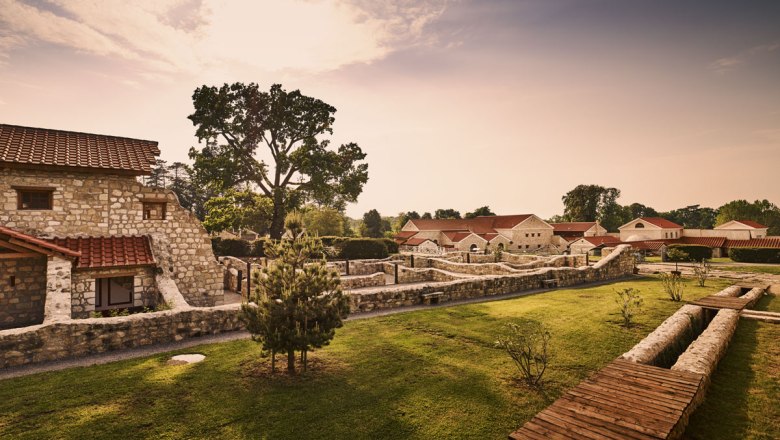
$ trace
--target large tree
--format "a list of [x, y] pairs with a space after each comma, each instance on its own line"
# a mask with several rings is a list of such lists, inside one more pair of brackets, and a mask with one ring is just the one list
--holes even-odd
[[303, 224], [306, 230], [310, 235], [325, 236], [339, 236], [344, 233], [345, 225], [345, 219], [343, 214], [337, 210], [330, 208], [320, 208], [312, 207], [305, 211], [302, 217]]
[[715, 209], [704, 207], [700, 207], [700, 205], [691, 205], [686, 207], [677, 209], [667, 212], [661, 213], [660, 216], [683, 226], [686, 228], [697, 229], [711, 229], [715, 224], [717, 213]]
[[449, 208], [451, 209], [437, 209], [434, 214], [434, 219], [460, 219], [461, 215], [459, 211]]
[[488, 206], [483, 206], [476, 209], [472, 212], [467, 212], [464, 216], [464, 218], [469, 219], [474, 218], [480, 216], [497, 216]]
[[757, 200], [751, 203], [746, 200], [735, 200], [721, 206], [718, 210], [718, 214], [716, 220], [716, 224], [719, 225], [732, 220], [751, 220], [763, 224], [769, 228], [768, 235], [780, 235], [780, 208], [767, 200]]
[[365, 213], [363, 217], [363, 221], [361, 225], [360, 232], [363, 237], [379, 238], [383, 237], [385, 231], [387, 230], [386, 225], [378, 211], [375, 208]]
[[213, 197], [204, 204], [207, 212], [202, 225], [210, 232], [217, 232], [225, 230], [239, 231], [246, 228], [261, 234], [267, 233], [270, 227], [273, 209], [273, 204], [270, 198], [250, 191], [240, 191], [229, 189], [223, 196]]
[[[196, 137], [206, 144], [202, 150], [191, 149], [190, 154], [200, 181], [219, 192], [247, 183], [273, 201], [273, 212], [270, 231], [273, 238], [279, 238], [283, 234], [285, 213], [308, 200], [341, 210], [348, 203], [356, 200], [368, 178], [367, 164], [362, 162], [366, 156], [356, 143], [341, 144], [337, 149], [329, 148], [329, 141], [321, 138], [332, 133], [335, 108], [318, 99], [304, 95], [298, 90], [288, 92], [276, 83], [267, 91], [261, 91], [257, 84], [233, 83], [218, 87], [205, 85], [196, 89], [193, 95], [194, 113], [189, 116], [196, 128]], [[259, 150], [265, 151], [267, 161], [258, 157]]]
[[620, 190], [615, 188], [607, 188], [597, 185], [579, 185], [562, 197], [564, 205], [564, 218], [569, 222], [584, 222], [599, 221], [603, 227], [610, 231], [616, 231], [618, 226], [624, 223], [625, 215], [623, 208], [616, 201], [620, 194]]

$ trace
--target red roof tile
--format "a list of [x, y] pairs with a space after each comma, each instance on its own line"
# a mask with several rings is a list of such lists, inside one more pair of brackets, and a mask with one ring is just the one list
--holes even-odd
[[109, 236], [107, 237], [75, 237], [47, 239], [47, 241], [58, 246], [81, 252], [75, 268], [99, 268], [141, 266], [155, 265], [155, 261], [151, 249], [149, 236]]
[[749, 220], [735, 220], [738, 222], [750, 227], [758, 229], [764, 229], [768, 228], [768, 227], [757, 222]]
[[616, 244], [620, 244], [621, 240], [617, 237], [611, 236], [590, 236], [586, 237], [580, 237], [587, 241], [596, 246], [603, 244], [607, 244], [611, 245]]
[[479, 234], [497, 233], [496, 229], [510, 229], [529, 218], [530, 214], [522, 215], [490, 216], [482, 216], [470, 219], [416, 219], [410, 220], [419, 230], [448, 231], [467, 231]]
[[12, 164], [16, 166], [35, 166], [69, 167], [120, 172], [138, 175], [150, 173], [156, 157], [160, 154], [158, 142], [111, 136], [0, 124], [0, 167], [4, 164]]
[[52, 243], [6, 227], [0, 226], [0, 236], [8, 236], [8, 239], [16, 239], [32, 245], [70, 257], [78, 257], [81, 255], [78, 251], [56, 245]]
[[673, 222], [663, 218], [659, 217], [641, 217], [640, 219], [646, 222], [662, 228], [682, 228], [684, 227]]
[[704, 245], [713, 248], [719, 248], [723, 247], [726, 241], [726, 237], [682, 237], [680, 240], [681, 243], [688, 244]]
[[554, 229], [554, 232], [585, 232], [598, 224], [595, 222], [567, 222], [565, 223], [551, 223]]
[[732, 248], [780, 248], [780, 237], [768, 237], [764, 238], [760, 238], [745, 240], [726, 240], [725, 247]]
[[416, 246], [430, 240], [426, 238], [411, 238], [407, 240], [407, 241], [403, 243], [403, 245], [412, 246]]
[[408, 238], [413, 236], [417, 234], [419, 232], [417, 231], [400, 231], [397, 235], [396, 233], [396, 238]]

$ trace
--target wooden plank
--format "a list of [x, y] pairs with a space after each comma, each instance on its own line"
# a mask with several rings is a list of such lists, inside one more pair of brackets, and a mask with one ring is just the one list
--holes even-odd
[[626, 438], [641, 440], [653, 439], [657, 437], [647, 433], [641, 432], [631, 426], [624, 426], [618, 423], [615, 423], [616, 419], [614, 417], [604, 416], [585, 409], [578, 409], [570, 407], [564, 407], [558, 406], [555, 413], [560, 413], [561, 416], [567, 416], [571, 418], [585, 422], [594, 429], [605, 430]]
[[621, 366], [610, 366], [608, 370], [607, 368], [600, 370], [606, 374], [615, 375], [621, 375], [631, 380], [638, 379], [648, 380], [657, 382], [663, 386], [679, 387], [680, 390], [685, 391], [696, 392], [698, 389], [702, 378], [697, 378], [694, 382], [688, 378], [682, 378], [671, 376], [661, 376], [637, 370], [633, 371]]
[[628, 431], [642, 434], [651, 438], [663, 438], [669, 434], [656, 429], [643, 425], [637, 421], [631, 418], [622, 417], [616, 414], [602, 414], [597, 408], [590, 405], [579, 404], [574, 402], [568, 401], [569, 405], [558, 407], [575, 414], [581, 414], [591, 419], [591, 423], [597, 420], [604, 422], [604, 426], [614, 425], [624, 428]]
[[610, 367], [622, 369], [633, 373], [656, 376], [669, 380], [679, 382], [695, 384], [698, 386], [703, 376], [699, 374], [685, 371], [674, 370], [648, 365], [635, 363], [624, 359], [619, 359], [607, 365]]
[[549, 439], [574, 440], [576, 439], [575, 435], [569, 429], [552, 424], [540, 419], [537, 414], [526, 426], [531, 430]]
[[681, 412], [677, 412], [664, 408], [659, 408], [643, 402], [639, 404], [633, 402], [629, 402], [613, 394], [606, 394], [585, 390], [574, 389], [567, 392], [573, 396], [595, 400], [601, 402], [605, 402], [605, 404], [620, 405], [627, 407], [636, 412], [651, 414], [655, 417], [660, 418], [672, 418], [681, 415]]
[[627, 405], [623, 402], [605, 399], [599, 396], [585, 396], [574, 393], [568, 393], [563, 397], [584, 404], [590, 404], [606, 411], [611, 411], [633, 417], [655, 426], [655, 427], [662, 428], [670, 424], [670, 420], [674, 418], [667, 414], [661, 414], [637, 408], [631, 405]]
[[582, 389], [590, 391], [593, 391], [607, 395], [616, 395], [621, 397], [628, 404], [651, 406], [670, 413], [675, 413], [679, 411], [679, 404], [675, 402], [671, 402], [666, 400], [654, 400], [643, 398], [634, 391], [622, 389], [608, 388], [592, 384], [581, 384]]
[[634, 393], [637, 397], [659, 399], [660, 401], [669, 402], [676, 405], [685, 405], [691, 400], [684, 397], [671, 393], [662, 392], [655, 390], [645, 388], [637, 385], [619, 381], [609, 381], [603, 380], [598, 383], [599, 386], [608, 389], [617, 389], [626, 391], [630, 393]]
[[666, 390], [682, 396], [694, 395], [697, 391], [698, 387], [691, 384], [672, 383], [663, 379], [637, 375], [615, 369], [605, 369], [600, 370], [601, 375], [612, 377], [616, 379], [643, 385], [661, 390]]
[[605, 438], [613, 440], [621, 440], [626, 438], [626, 436], [593, 424], [588, 420], [583, 420], [577, 417], [573, 417], [562, 411], [544, 411], [544, 414], [541, 413], [537, 416], [552, 423], [567, 424], [571, 426], [572, 431], [582, 437], [597, 440]]
[[42, 255], [37, 253], [27, 252], [25, 253], [0, 253], [0, 259], [20, 259], [25, 258], [42, 257]]
[[546, 440], [547, 437], [541, 434], [537, 434], [537, 433], [527, 428], [527, 424], [510, 434], [508, 438], [511, 440], [521, 440], [525, 439], [532, 440]]

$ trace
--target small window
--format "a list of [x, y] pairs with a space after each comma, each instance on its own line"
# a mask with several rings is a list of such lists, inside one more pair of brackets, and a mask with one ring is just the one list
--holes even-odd
[[645, 227], [643, 223], [637, 223], [635, 226], [635, 228], [643, 228]]
[[143, 220], [162, 220], [166, 219], [166, 203], [162, 202], [143, 202]]
[[16, 207], [20, 210], [51, 210], [53, 205], [53, 189], [17, 189], [18, 202]]
[[96, 278], [95, 306], [96, 310], [107, 309], [121, 307], [128, 307], [133, 305], [134, 276], [125, 276], [123, 277], [101, 278]]

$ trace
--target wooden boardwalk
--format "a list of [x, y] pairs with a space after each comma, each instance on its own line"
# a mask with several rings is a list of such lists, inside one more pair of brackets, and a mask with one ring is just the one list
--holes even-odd
[[606, 366], [590, 378], [585, 380], [538, 414], [521, 428], [509, 435], [509, 439], [615, 439], [666, 439], [674, 429], [691, 403], [698, 390], [703, 375], [666, 369], [627, 361], [619, 358]]
[[706, 297], [705, 297], [698, 300], [689, 302], [689, 304], [697, 305], [705, 308], [714, 309], [728, 309], [741, 310], [745, 308], [751, 299], [735, 297], [727, 297], [711, 295]]

